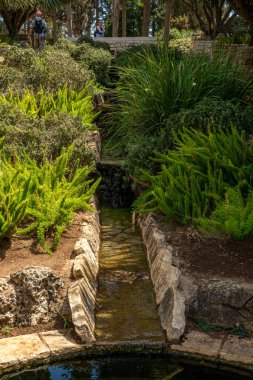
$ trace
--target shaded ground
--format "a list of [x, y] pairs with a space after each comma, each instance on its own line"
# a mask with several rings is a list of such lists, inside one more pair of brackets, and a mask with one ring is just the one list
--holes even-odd
[[205, 235], [202, 235], [196, 230], [191, 227], [184, 226], [174, 222], [168, 222], [163, 215], [158, 215], [154, 217], [158, 223], [160, 228], [165, 234], [167, 242], [172, 245], [174, 249], [173, 258], [176, 266], [180, 267], [181, 272], [185, 274], [189, 273], [198, 275], [198, 279], [211, 277], [216, 278], [235, 278], [247, 281], [253, 283], [253, 242], [240, 241], [236, 241], [232, 239], [220, 239]]

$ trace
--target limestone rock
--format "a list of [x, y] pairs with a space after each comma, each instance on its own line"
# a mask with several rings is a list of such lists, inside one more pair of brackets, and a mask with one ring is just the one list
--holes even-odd
[[251, 311], [253, 295], [253, 284], [237, 283], [230, 279], [220, 280], [212, 280], [203, 281], [198, 288], [195, 302], [190, 305], [190, 316], [204, 319], [209, 322], [215, 324], [220, 324], [226, 327], [230, 327], [238, 323], [244, 324], [246, 328], [253, 329], [253, 320]]
[[88, 241], [90, 245], [92, 250], [96, 256], [97, 258], [100, 246], [100, 236], [96, 228], [93, 224], [87, 223], [85, 222], [83, 225], [82, 230], [83, 228], [83, 235]]
[[0, 321], [1, 325], [13, 325], [14, 321], [15, 321], [16, 305], [16, 295], [15, 288], [12, 284], [8, 283], [9, 279], [7, 278], [0, 278]]
[[163, 299], [158, 308], [158, 312], [160, 317], [162, 327], [166, 332], [167, 337], [168, 341], [178, 341], [183, 334], [185, 329], [186, 324], [185, 317], [185, 300], [183, 294], [177, 289], [173, 287], [169, 287]]
[[15, 324], [21, 326], [33, 326], [43, 322], [47, 322], [58, 313], [57, 304], [57, 299], [63, 286], [63, 283], [59, 277], [55, 275], [51, 269], [46, 267], [29, 267], [10, 275], [9, 284], [15, 289], [16, 297], [15, 311], [14, 314]]
[[73, 270], [73, 274], [76, 280], [77, 279], [84, 279], [90, 289], [92, 293], [96, 294], [96, 289], [97, 285], [96, 276], [98, 272], [98, 262], [96, 261], [92, 262], [86, 255], [82, 254], [82, 255], [77, 256], [75, 260], [74, 259]]
[[72, 314], [72, 320], [74, 324], [76, 333], [80, 338], [82, 342], [86, 343], [91, 342], [95, 340], [95, 318], [94, 314], [95, 306], [95, 297], [94, 295], [87, 286], [87, 284], [83, 278], [70, 286], [68, 290], [68, 294], [69, 302], [71, 308]]

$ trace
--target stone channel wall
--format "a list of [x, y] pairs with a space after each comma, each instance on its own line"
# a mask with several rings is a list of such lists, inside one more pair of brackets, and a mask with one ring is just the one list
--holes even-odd
[[151, 279], [154, 287], [156, 302], [158, 306], [158, 312], [163, 330], [165, 330], [168, 341], [177, 341], [184, 332], [186, 323], [185, 320], [185, 298], [183, 292], [179, 289], [180, 277], [180, 270], [174, 266], [172, 262], [172, 248], [165, 241], [165, 236], [158, 228], [152, 214], [138, 218], [138, 222], [141, 228], [143, 237], [147, 250], [147, 257], [151, 275]]
[[68, 289], [68, 298], [71, 310], [72, 320], [77, 334], [83, 343], [95, 341], [95, 309], [97, 286], [97, 278], [99, 267], [98, 256], [100, 245], [100, 229], [99, 216], [96, 207], [96, 201], [92, 204], [96, 210], [95, 212], [90, 212], [85, 214], [85, 218], [82, 224], [82, 237], [77, 242], [73, 252], [75, 257], [72, 270], [75, 281]]
[[231, 329], [238, 327], [242, 328], [242, 333], [247, 335], [247, 331], [253, 331], [253, 284], [245, 282], [242, 277], [233, 279], [208, 277], [204, 278], [195, 273], [184, 273], [184, 263], [176, 259], [181, 254], [175, 248], [167, 243], [164, 235], [161, 231], [152, 214], [138, 218], [139, 223], [147, 250], [147, 256], [158, 307], [158, 311], [162, 326], [166, 333], [168, 341], [178, 340], [184, 332], [186, 321], [186, 316], [196, 320], [202, 319], [210, 324], [222, 326], [227, 329]]

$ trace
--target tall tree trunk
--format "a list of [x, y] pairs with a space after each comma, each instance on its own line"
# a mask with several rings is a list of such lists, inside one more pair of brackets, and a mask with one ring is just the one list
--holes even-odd
[[57, 39], [57, 17], [56, 10], [54, 10], [52, 15], [53, 27], [52, 31], [53, 43], [56, 43]]
[[144, 0], [143, 17], [142, 32], [142, 36], [148, 36], [149, 34], [150, 15], [151, 5], [150, 0]]
[[122, 37], [126, 37], [127, 34], [126, 27], [127, 29], [126, 20], [127, 22], [126, 17], [127, 17], [126, 10], [126, 0], [122, 0]]
[[119, 14], [120, 0], [114, 0], [113, 7], [113, 23], [112, 36], [114, 37], [118, 37], [119, 25]]
[[17, 38], [17, 37], [22, 26], [29, 17], [34, 13], [35, 9], [33, 8], [29, 8], [24, 10], [20, 9], [19, 9], [15, 11], [1, 10], [1, 14], [3, 18], [5, 24], [7, 28], [9, 33], [9, 37], [13, 39]]
[[96, 14], [95, 12], [96, 16], [96, 26], [98, 24], [100, 15], [99, 8], [99, 0], [96, 0], [95, 5], [95, 10]]
[[73, 33], [72, 22], [72, 8], [71, 3], [70, 3], [66, 5], [66, 9], [67, 23], [68, 37], [72, 37]]
[[169, 44], [170, 30], [171, 19], [173, 6], [174, 4], [174, 0], [166, 0], [165, 3], [165, 16], [164, 33], [164, 44], [167, 46]]

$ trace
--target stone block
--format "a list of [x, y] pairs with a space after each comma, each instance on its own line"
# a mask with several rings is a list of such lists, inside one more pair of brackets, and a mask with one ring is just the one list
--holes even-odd
[[49, 358], [50, 354], [50, 350], [41, 340], [38, 334], [31, 334], [29, 335], [19, 336], [0, 340], [0, 371], [10, 367], [11, 368], [16, 369], [25, 364], [36, 361], [40, 362], [44, 359]]
[[223, 360], [230, 362], [242, 363], [244, 364], [253, 366], [253, 339], [240, 339], [237, 337], [233, 336], [229, 336], [227, 340], [224, 344], [220, 354], [220, 358]]
[[222, 342], [223, 337], [218, 338], [214, 338], [202, 332], [196, 331], [192, 331], [185, 335], [185, 339], [182, 343], [170, 346], [172, 349], [178, 351], [206, 356], [210, 357], [217, 358]]
[[80, 337], [81, 341], [86, 343], [91, 342], [95, 340], [95, 319], [94, 315], [95, 303], [95, 298], [88, 288], [84, 280], [83, 279], [74, 283], [68, 290], [68, 297], [71, 310], [72, 314], [72, 319], [77, 335]]
[[82, 348], [82, 346], [76, 342], [63, 331], [53, 330], [55, 331], [50, 331], [39, 333], [39, 337], [40, 336], [42, 340], [47, 346], [50, 350], [51, 354], [51, 358], [53, 356], [62, 356], [70, 354], [79, 352]]

